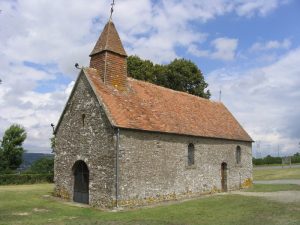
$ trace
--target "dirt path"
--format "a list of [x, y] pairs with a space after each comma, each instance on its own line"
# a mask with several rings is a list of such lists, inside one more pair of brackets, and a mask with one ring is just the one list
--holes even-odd
[[[288, 191], [268, 192], [250, 192], [238, 191], [234, 191], [233, 194], [237, 194], [247, 196], [251, 196], [262, 197], [266, 198], [270, 200], [286, 203], [289, 203], [300, 202], [300, 191]], [[300, 179], [286, 179], [284, 180], [266, 180], [254, 181], [255, 184], [293, 184], [300, 185]]]
[[292, 166], [286, 165], [282, 166], [284, 167], [280, 166], [254, 166], [253, 168], [254, 170], [258, 170], [273, 169], [281, 169], [296, 168], [300, 168], [300, 165], [296, 164], [297, 165], [290, 165]]
[[262, 180], [254, 181], [254, 184], [293, 184], [300, 185], [300, 179], [285, 179], [283, 180]]
[[296, 203], [300, 202], [300, 191], [287, 191], [269, 192], [247, 192], [239, 191], [235, 191], [231, 193], [233, 194], [237, 194], [245, 196], [249, 196], [262, 197], [275, 201], [285, 203]]

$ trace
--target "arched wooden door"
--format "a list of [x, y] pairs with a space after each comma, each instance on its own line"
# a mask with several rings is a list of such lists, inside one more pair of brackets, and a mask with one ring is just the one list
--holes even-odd
[[87, 166], [85, 162], [81, 161], [77, 161], [74, 165], [73, 167], [74, 175], [74, 189], [73, 198], [74, 202], [89, 204], [89, 171]]
[[223, 192], [227, 192], [227, 163], [223, 162], [221, 165], [221, 180], [222, 190]]

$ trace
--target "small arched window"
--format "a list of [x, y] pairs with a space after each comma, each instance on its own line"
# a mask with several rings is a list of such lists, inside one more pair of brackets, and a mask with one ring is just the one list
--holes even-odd
[[239, 164], [241, 163], [241, 148], [242, 147], [238, 146], [236, 148], [236, 163]]
[[84, 114], [83, 113], [81, 117], [82, 121], [82, 125], [84, 128], [85, 125], [85, 121], [86, 115]]
[[195, 164], [195, 151], [194, 144], [190, 143], [188, 146], [188, 166], [191, 166]]

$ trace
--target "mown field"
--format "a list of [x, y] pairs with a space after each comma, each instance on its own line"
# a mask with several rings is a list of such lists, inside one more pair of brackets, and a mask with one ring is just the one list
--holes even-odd
[[291, 168], [275, 169], [269, 168], [271, 169], [265, 168], [267, 169], [257, 170], [253, 170], [253, 174], [254, 180], [268, 180], [287, 179], [300, 179], [300, 168]]
[[[244, 196], [233, 194], [224, 194], [204, 197], [194, 200], [190, 200], [182, 202], [176, 202], [155, 207], [115, 212], [102, 211], [97, 209], [80, 207], [56, 199], [51, 196], [53, 188], [53, 184], [39, 184], [35, 185], [5, 186], [0, 186], [0, 224], [4, 224], [13, 225], [18, 224], [31, 225], [36, 224], [41, 225], [45, 224], [52, 225], [75, 224], [86, 225], [117, 225], [193, 225], [193, 224], [206, 225], [300, 225], [300, 202], [292, 203], [282, 203], [268, 200], [264, 198], [256, 197]], [[300, 187], [296, 185], [265, 185], [259, 184], [248, 190], [252, 192], [272, 192], [288, 190], [300, 191]]]

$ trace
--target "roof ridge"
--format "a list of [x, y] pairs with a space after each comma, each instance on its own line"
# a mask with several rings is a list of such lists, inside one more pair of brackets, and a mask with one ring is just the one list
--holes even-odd
[[213, 103], [225, 105], [221, 102], [208, 99], [198, 96], [185, 92], [172, 89], [162, 86], [149, 82], [141, 80], [136, 79], [131, 77], [128, 77], [127, 79], [138, 82], [145, 83], [148, 85], [151, 85], [161, 89], [166, 89], [168, 91], [178, 93], [184, 95], [193, 97], [201, 100], [206, 101]]
[[105, 49], [108, 49], [108, 42], [110, 34], [110, 28], [112, 21], [110, 20], [109, 19], [107, 31], [107, 36], [105, 45]]

